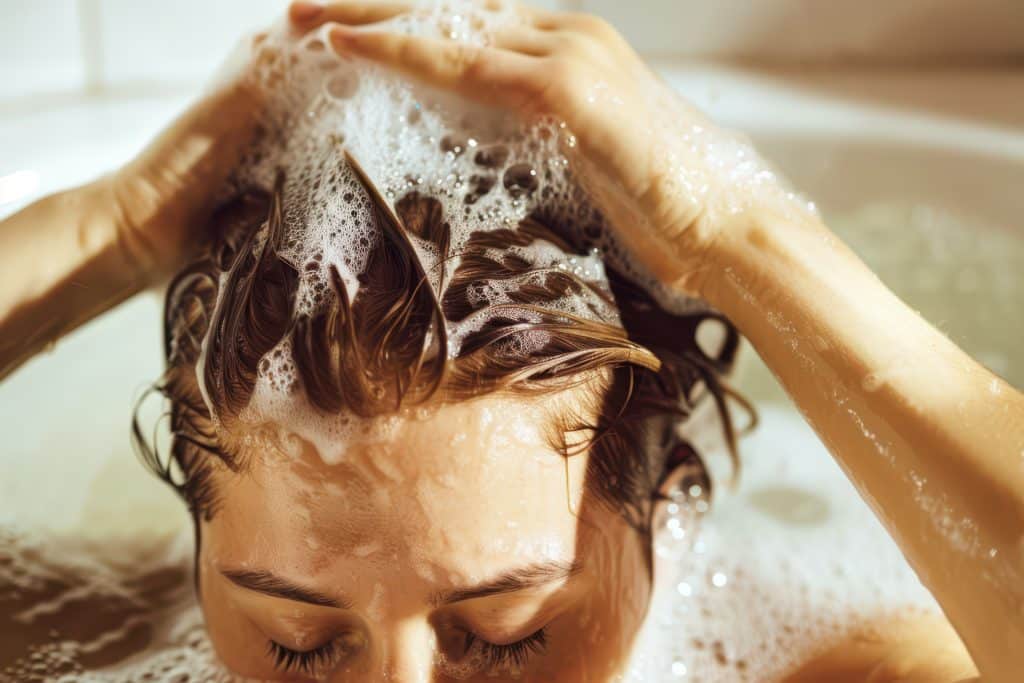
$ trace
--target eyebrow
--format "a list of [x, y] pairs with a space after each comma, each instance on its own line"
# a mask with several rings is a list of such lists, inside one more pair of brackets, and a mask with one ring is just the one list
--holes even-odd
[[570, 578], [582, 570], [582, 565], [577, 562], [562, 562], [554, 561], [530, 565], [507, 572], [494, 579], [475, 586], [437, 593], [430, 602], [436, 606], [455, 603], [478, 598], [535, 588]]
[[[490, 596], [514, 592], [539, 587], [569, 578], [583, 570], [579, 562], [560, 562], [554, 561], [530, 565], [507, 572], [494, 579], [475, 586], [440, 592], [433, 596], [430, 604], [437, 606]], [[304, 587], [264, 570], [222, 570], [221, 574], [231, 582], [243, 588], [274, 597], [321, 606], [343, 609], [352, 609], [352, 602], [337, 599], [315, 590]]]
[[352, 609], [352, 604], [345, 600], [336, 599], [321, 592], [304, 587], [266, 571], [236, 570], [222, 570], [221, 574], [231, 582], [243, 588], [274, 597], [321, 606], [343, 609]]

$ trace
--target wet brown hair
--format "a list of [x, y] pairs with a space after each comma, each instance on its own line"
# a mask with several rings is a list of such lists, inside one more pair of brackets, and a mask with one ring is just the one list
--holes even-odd
[[[428, 242], [449, 259], [450, 231], [439, 200], [414, 192], [397, 201], [393, 214], [370, 186], [383, 238], [370, 255], [355, 301], [350, 300], [337, 270], [331, 270], [332, 303], [311, 315], [294, 314], [299, 272], [279, 255], [285, 236], [282, 178], [272, 193], [244, 191], [218, 209], [211, 222], [212, 241], [202, 257], [178, 274], [169, 287], [164, 310], [166, 375], [155, 388], [170, 400], [171, 456], [163, 459], [134, 420], [134, 440], [143, 462], [182, 495], [197, 521], [213, 517], [220, 502], [212, 479], [218, 470], [241, 471], [245, 463], [220, 440], [215, 425], [237, 417], [251, 399], [262, 358], [290, 334], [292, 359], [308, 401], [319, 411], [373, 417], [434, 401], [461, 401], [493, 392], [538, 396], [586, 384], [591, 415], [555, 416], [554, 445], [568, 457], [582, 448], [590, 448], [588, 484], [599, 500], [614, 507], [637, 529], [649, 534], [651, 502], [664, 478], [676, 467], [686, 466], [707, 489], [710, 483], [698, 454], [677, 429], [693, 411], [698, 394], [715, 402], [728, 446], [735, 460], [735, 432], [726, 399], [734, 394], [723, 381], [733, 362], [740, 339], [733, 325], [713, 311], [671, 316], [646, 293], [610, 271], [610, 291], [556, 268], [541, 272], [511, 250], [543, 239], [572, 254], [586, 245], [570, 244], [552, 216], [534, 215], [515, 227], [472, 234], [449, 281], [432, 286], [410, 242], [410, 235]], [[456, 358], [449, 358], [446, 321], [459, 321], [485, 307], [467, 293], [474, 282], [495, 280], [526, 281], [510, 292], [511, 303], [491, 306], [486, 324], [466, 337]], [[547, 306], [568, 293], [610, 304], [620, 320], [572, 315]], [[705, 355], [696, 340], [698, 326], [709, 318], [721, 322], [726, 336], [716, 356]], [[584, 443], [566, 443], [565, 432], [582, 429], [592, 436]], [[200, 389], [201, 380], [216, 416], [211, 415]], [[515, 343], [530, 334], [532, 344]]]

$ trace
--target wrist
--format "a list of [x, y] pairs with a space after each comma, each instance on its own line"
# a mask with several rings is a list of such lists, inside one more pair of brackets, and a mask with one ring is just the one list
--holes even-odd
[[153, 228], [157, 220], [159, 201], [153, 188], [147, 183], [140, 179], [139, 174], [130, 165], [109, 174], [96, 181], [94, 190], [101, 199], [111, 223], [117, 250], [125, 265], [135, 279], [146, 286], [158, 280], [166, 266], [160, 259], [161, 249], [146, 235], [159, 232]]
[[137, 231], [133, 229], [120, 198], [116, 172], [101, 177], [80, 189], [84, 196], [83, 202], [89, 207], [86, 215], [90, 217], [82, 229], [91, 232], [91, 240], [98, 252], [102, 248], [105, 261], [113, 271], [109, 277], [127, 283], [134, 283], [136, 289], [144, 288], [153, 281], [154, 267], [135, 235]]
[[702, 263], [693, 282], [696, 293], [726, 315], [739, 318], [743, 308], [753, 300], [749, 293], [756, 290], [763, 295], [780, 292], [814, 270], [814, 264], [837, 258], [847, 263], [853, 257], [816, 215], [801, 212], [797, 214], [759, 208], [753, 208], [734, 215], [707, 238], [702, 255]]

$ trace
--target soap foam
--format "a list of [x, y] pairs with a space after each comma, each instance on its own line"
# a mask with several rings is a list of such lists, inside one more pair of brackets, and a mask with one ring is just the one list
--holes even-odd
[[[204, 630], [202, 615], [187, 577], [192, 567], [192, 531], [153, 544], [152, 539], [140, 540], [133, 545], [94, 546], [73, 538], [62, 538], [36, 530], [30, 537], [9, 529], [0, 529], [0, 598], [5, 608], [2, 628], [6, 642], [25, 642], [26, 652], [8, 651], [13, 656], [0, 671], [0, 683], [134, 683], [146, 681], [165, 683], [231, 683], [237, 681], [218, 661]], [[31, 607], [18, 608], [29, 601]], [[16, 627], [20, 636], [12, 637]]]
[[[279, 255], [300, 273], [295, 316], [310, 316], [335, 303], [330, 272], [336, 269], [350, 302], [356, 298], [370, 255], [383, 239], [371, 191], [392, 207], [403, 197], [414, 192], [440, 202], [451, 236], [447, 255], [416, 235], [407, 235], [439, 301], [460, 262], [460, 255], [474, 233], [516, 228], [527, 217], [539, 217], [573, 245], [571, 252], [541, 240], [510, 251], [540, 271], [520, 280], [480, 282], [468, 291], [473, 303], [482, 307], [463, 321], [446, 321], [449, 358], [458, 358], [464, 339], [499, 314], [530, 320], [531, 313], [515, 305], [508, 293], [547, 270], [569, 273], [585, 286], [545, 305], [551, 312], [618, 324], [617, 312], [595, 293], [609, 291], [605, 264], [647, 289], [665, 309], [678, 313], [704, 309], [706, 305], [658, 282], [619, 245], [584, 188], [583, 172], [572, 156], [576, 138], [563, 122], [549, 118], [526, 120], [412, 82], [371, 63], [335, 54], [326, 35], [329, 27], [298, 37], [283, 23], [251, 44], [250, 77], [271, 94], [263, 127], [266, 131], [240, 170], [231, 187], [272, 189], [283, 171], [284, 242]], [[680, 130], [666, 141], [663, 158], [678, 192], [717, 211], [735, 211], [757, 197], [773, 196], [789, 206], [793, 197], [743, 138], [715, 129], [665, 86], [651, 97], [651, 108]], [[257, 385], [244, 419], [288, 424], [333, 463], [341, 457], [339, 446], [352, 436], [353, 422], [341, 416], [311, 416], [312, 407], [301, 397], [287, 337], [259, 364]], [[496, 30], [524, 20], [511, 4], [485, 8], [471, 1], [428, 2], [374, 29], [487, 45]], [[511, 339], [517, 350], [528, 351], [544, 343], [543, 334]], [[728, 200], [712, 200], [713, 188], [731, 187]], [[368, 179], [373, 187], [369, 193], [360, 178]]]
[[937, 604], [906, 563], [898, 547], [811, 430], [794, 411], [765, 406], [761, 412], [761, 427], [744, 445], [744, 476], [736, 492], [725, 492], [698, 524], [700, 498], [678, 501], [656, 541], [657, 590], [626, 679], [630, 683], [680, 681], [750, 683], [781, 680], [815, 656], [886, 620], [938, 614]]
[[[268, 131], [238, 174], [236, 185], [270, 190], [283, 170], [284, 242], [278, 254], [300, 273], [295, 316], [312, 316], [335, 303], [329, 274], [336, 269], [349, 300], [355, 300], [370, 254], [383, 240], [373, 198], [361, 180], [364, 174], [391, 210], [398, 199], [412, 192], [439, 200], [451, 234], [448, 254], [438, 254], [435, 246], [411, 234], [407, 235], [440, 301], [472, 233], [514, 228], [532, 213], [550, 204], [571, 225], [599, 220], [572, 182], [566, 158], [559, 152], [560, 127], [552, 122], [521, 122], [499, 112], [460, 101], [409, 82], [372, 65], [354, 62], [329, 51], [323, 31], [297, 39], [280, 27], [255, 46], [253, 79], [275, 89], [264, 124]], [[313, 443], [324, 459], [337, 463], [354, 430], [366, 427], [344, 416], [322, 416], [296, 395], [297, 380], [288, 337], [260, 361], [256, 387], [244, 420], [276, 422]], [[514, 13], [447, 3], [389, 22], [393, 30], [439, 37], [453, 35], [471, 42], [484, 42], [495, 27], [513, 20]], [[510, 291], [543, 276], [537, 271], [518, 280], [482, 282], [472, 286], [467, 294], [474, 305], [486, 306], [463, 321], [447, 321], [448, 356], [458, 357], [463, 340], [495, 315], [513, 309], [522, 320], [531, 315], [512, 301]], [[567, 253], [551, 243], [539, 242], [510, 251], [538, 269], [570, 273], [581, 282], [607, 292], [608, 286], [599, 250], [602, 245], [588, 238], [581, 253]], [[618, 322], [616, 311], [587, 288], [545, 304], [549, 309], [574, 316]], [[523, 351], [544, 341], [521, 335], [510, 342]], [[591, 236], [603, 232], [590, 226]]]

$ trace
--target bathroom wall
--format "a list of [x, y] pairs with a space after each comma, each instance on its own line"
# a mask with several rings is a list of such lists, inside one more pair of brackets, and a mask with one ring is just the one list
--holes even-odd
[[779, 62], [825, 62], [848, 61], [882, 64], [901, 63], [956, 63], [1001, 60], [1024, 57], [1024, 3], [1019, 0], [642, 0], [633, 3], [620, 0], [586, 0], [576, 3], [609, 19], [632, 41], [648, 53], [666, 56], [710, 57]]
[[[535, 0], [534, 4], [600, 13], [618, 26], [640, 51], [661, 57], [716, 58], [778, 62], [965, 63], [1024, 60], [1024, 2], [1017, 0], [694, 0]], [[282, 10], [286, 0], [4, 0], [0, 6], [0, 115], [13, 99], [29, 95], [67, 95], [117, 91], [127, 93], [193, 86], [208, 76], [235, 37], [247, 29], [264, 23]]]

